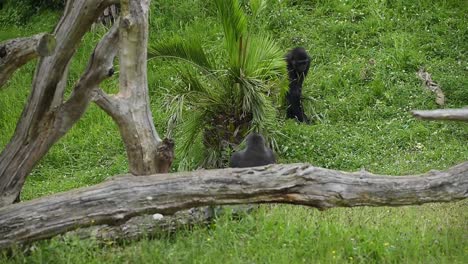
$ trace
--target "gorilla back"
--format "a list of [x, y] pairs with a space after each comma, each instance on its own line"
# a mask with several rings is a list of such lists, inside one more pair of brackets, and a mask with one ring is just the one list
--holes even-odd
[[244, 150], [236, 152], [231, 156], [230, 167], [240, 167], [238, 168], [247, 167], [262, 166], [264, 165], [276, 163], [276, 159], [274, 154], [272, 150], [265, 146], [265, 141], [262, 135], [256, 133], [252, 133], [247, 136], [246, 141], [247, 146]]

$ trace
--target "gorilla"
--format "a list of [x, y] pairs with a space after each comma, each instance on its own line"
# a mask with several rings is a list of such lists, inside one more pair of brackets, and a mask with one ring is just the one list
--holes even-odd
[[[235, 168], [253, 167], [276, 163], [276, 159], [274, 154], [272, 150], [265, 145], [265, 141], [264, 137], [260, 134], [256, 133], [250, 133], [246, 138], [246, 147], [244, 150], [236, 152], [231, 156], [230, 163], [230, 167]], [[259, 205], [248, 204], [244, 205], [235, 205], [226, 207], [226, 206], [209, 207], [209, 209], [205, 211], [205, 216], [213, 217], [222, 213], [223, 213], [224, 208], [230, 208], [233, 218], [241, 218], [243, 214], [249, 213], [259, 207], [257, 206]]]
[[272, 150], [265, 145], [265, 140], [261, 134], [255, 133], [250, 133], [246, 139], [246, 147], [244, 150], [236, 152], [231, 156], [230, 167], [238, 167], [238, 168], [259, 166], [276, 163], [276, 159], [274, 154]]
[[311, 58], [303, 47], [296, 47], [289, 52], [286, 56], [285, 59], [287, 63], [287, 67], [289, 80], [289, 89], [286, 94], [287, 106], [287, 118], [297, 119], [300, 122], [304, 122], [308, 123], [308, 119], [304, 113], [301, 100], [302, 94], [302, 86], [305, 78], [309, 70]]

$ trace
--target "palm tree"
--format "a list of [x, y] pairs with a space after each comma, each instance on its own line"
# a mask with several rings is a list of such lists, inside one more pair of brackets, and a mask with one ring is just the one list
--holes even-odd
[[[275, 123], [276, 112], [270, 94], [284, 75], [285, 64], [283, 58], [283, 53], [272, 39], [264, 34], [252, 34], [248, 32], [247, 16], [237, 0], [215, 0], [216, 5], [223, 28], [224, 38], [223, 60], [217, 61], [204, 50], [201, 39], [194, 35], [186, 38], [177, 37], [150, 45], [148, 53], [149, 58], [161, 58], [181, 60], [185, 62], [185, 67], [176, 66], [179, 72], [182, 84], [169, 88], [168, 107], [171, 115], [168, 127], [169, 136], [176, 127], [180, 129], [182, 136], [180, 149], [185, 161], [196, 139], [200, 136], [207, 151], [205, 158], [202, 163], [202, 167], [223, 167], [226, 163], [226, 159], [233, 146], [240, 144], [245, 135], [251, 131], [261, 132], [272, 142], [272, 133]], [[256, 15], [265, 7], [264, 0], [256, 0], [251, 3], [252, 13]]]

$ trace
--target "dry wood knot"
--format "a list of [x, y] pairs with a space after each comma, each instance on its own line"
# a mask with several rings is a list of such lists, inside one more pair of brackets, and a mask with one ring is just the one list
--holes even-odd
[[121, 27], [126, 29], [130, 28], [130, 27], [132, 23], [131, 24], [131, 19], [128, 17], [124, 17], [126, 18], [123, 18], [121, 23]]
[[174, 140], [166, 138], [162, 141], [162, 142], [157, 148], [157, 152], [159, 157], [165, 160], [170, 160], [172, 161], [174, 157], [174, 144], [175, 146]]
[[112, 68], [111, 67], [108, 71], [107, 77], [108, 76], [109, 77], [113, 76], [113, 75], [115, 72], [116, 71]]

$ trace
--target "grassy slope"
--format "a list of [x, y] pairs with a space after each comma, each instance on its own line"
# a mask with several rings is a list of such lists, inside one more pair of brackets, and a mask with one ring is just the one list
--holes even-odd
[[[286, 2], [271, 1], [268, 12], [253, 25], [274, 35], [285, 50], [297, 45], [306, 46], [313, 57], [313, 67], [306, 81], [305, 91], [310, 98], [307, 110], [318, 119], [314, 126], [303, 126], [291, 121], [279, 121], [284, 135], [280, 140], [280, 161], [285, 162], [310, 162], [318, 166], [346, 170], [357, 170], [363, 167], [375, 173], [403, 174], [424, 172], [432, 168], [442, 169], [468, 159], [468, 125], [459, 123], [418, 121], [409, 116], [408, 109], [436, 109], [433, 95], [422, 88], [414, 72], [423, 65], [446, 93], [448, 107], [460, 107], [468, 104], [467, 49], [467, 10], [460, 1], [377, 1], [357, 1], [294, 1], [303, 4], [294, 6]], [[174, 235], [164, 235], [159, 239], [103, 248], [90, 241], [53, 241], [38, 243], [31, 255], [15, 252], [11, 262], [62, 263], [98, 263], [181, 262], [279, 262], [334, 263], [351, 262], [462, 263], [468, 258], [467, 202], [398, 208], [370, 208], [336, 209], [320, 212], [306, 208], [286, 206], [265, 206], [261, 210], [238, 221], [224, 217], [211, 227], [179, 232]], [[117, 130], [111, 119], [93, 105], [81, 121], [52, 149], [27, 180], [22, 196], [26, 199], [97, 183], [109, 176], [127, 171], [125, 153]], [[152, 38], [162, 38], [196, 28], [207, 38], [207, 46], [216, 50], [220, 29], [216, 24], [209, 5], [197, 0], [181, 1], [156, 1], [151, 20]], [[28, 94], [35, 63], [30, 63], [16, 74], [5, 90], [0, 91], [0, 147], [5, 146], [12, 134]], [[149, 82], [156, 125], [163, 135], [166, 117], [159, 108], [165, 87], [169, 86], [175, 73], [158, 60], [149, 64]], [[44, 14], [23, 28], [2, 26], [0, 40], [50, 30], [57, 21], [56, 14]], [[97, 30], [88, 35], [74, 60], [69, 83], [73, 83], [85, 67], [89, 52], [103, 31]], [[111, 91], [117, 82], [112, 79], [103, 86]], [[372, 67], [368, 63], [370, 59], [376, 62]]]

